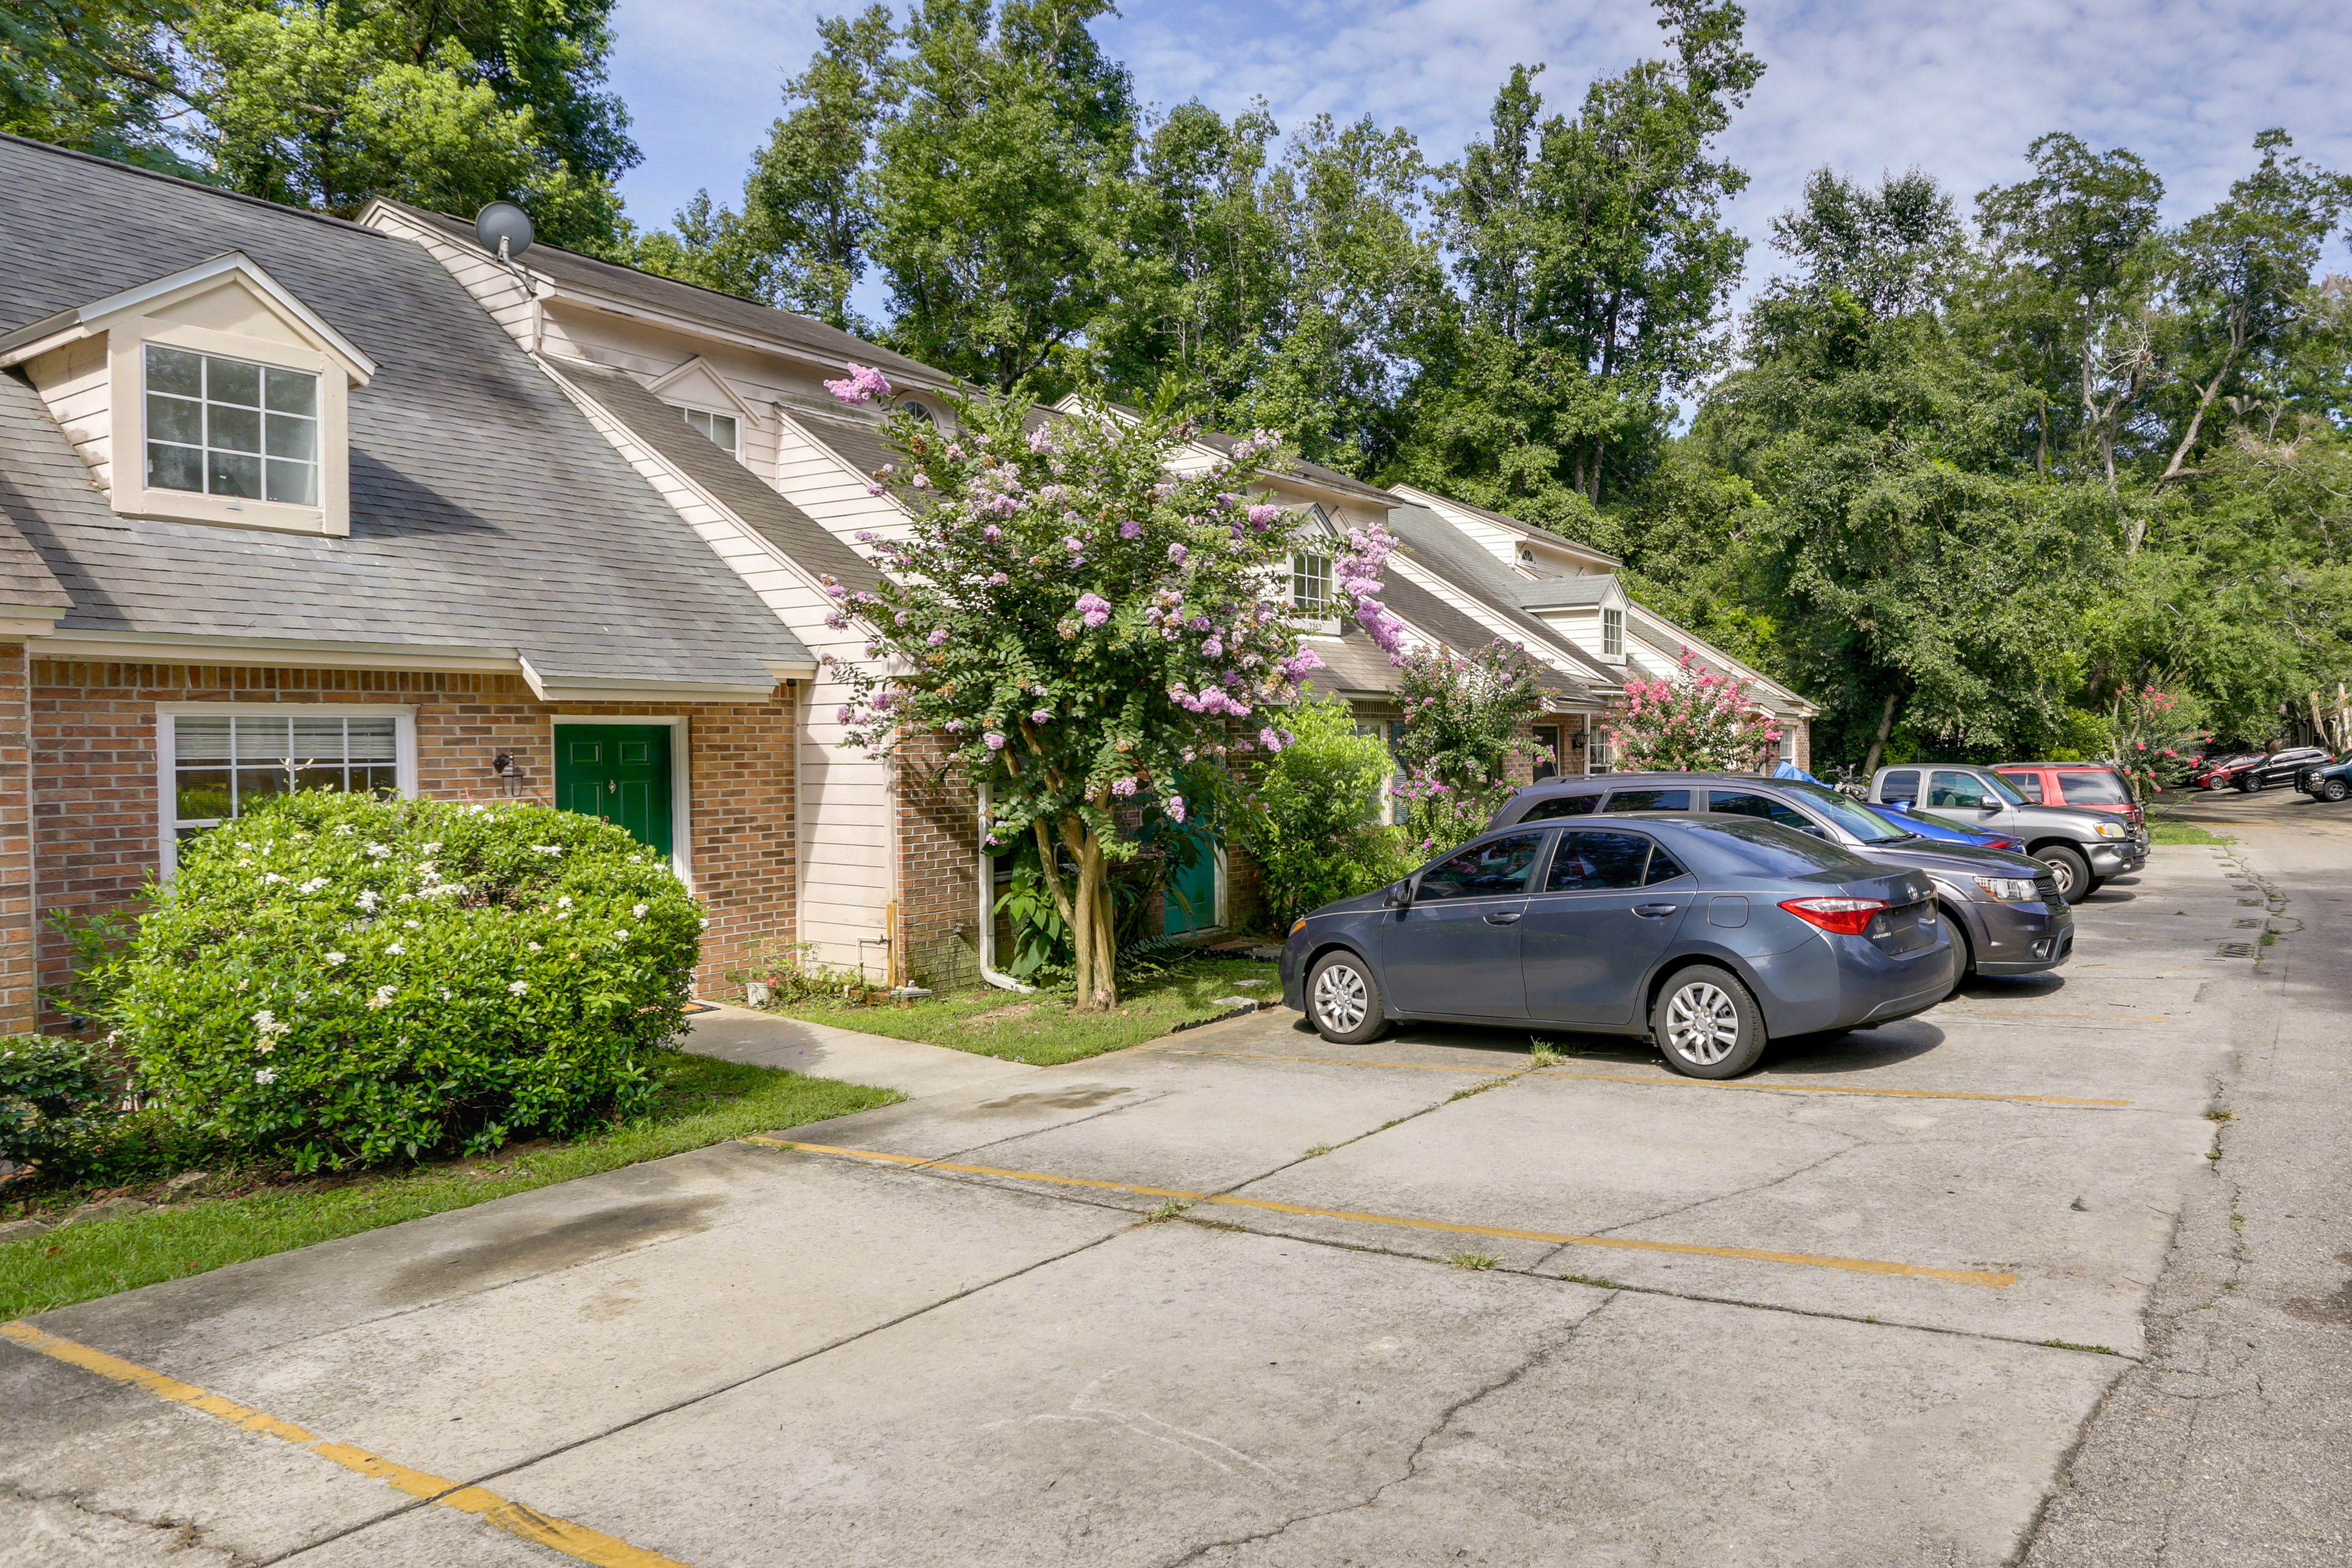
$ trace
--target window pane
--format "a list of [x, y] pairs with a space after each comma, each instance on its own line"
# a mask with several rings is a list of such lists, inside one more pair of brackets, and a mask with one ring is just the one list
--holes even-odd
[[688, 426], [708, 437], [709, 433], [709, 416], [701, 411], [691, 409], [682, 409], [681, 413], [684, 421]]
[[1552, 892], [1629, 889], [1642, 885], [1644, 867], [1651, 851], [1651, 840], [1638, 834], [1578, 829], [1565, 834], [1554, 856], [1546, 889]]
[[174, 721], [174, 757], [178, 762], [205, 761], [228, 762], [231, 758], [231, 721], [226, 718], [181, 718]]
[[261, 459], [257, 457], [215, 451], [207, 454], [207, 488], [213, 494], [248, 499], [259, 499], [261, 495]]
[[150, 394], [146, 401], [149, 439], [193, 445], [200, 445], [203, 438], [203, 410], [201, 403], [159, 394]]
[[2004, 773], [2010, 784], [2030, 801], [2036, 804], [2043, 803], [2042, 776], [2037, 773]]
[[321, 766], [307, 766], [299, 768], [293, 773], [293, 787], [298, 790], [323, 790], [339, 793], [344, 790], [346, 782], [344, 770], [338, 763]]
[[266, 499], [274, 502], [307, 506], [316, 504], [316, 467], [309, 463], [272, 459], [267, 463]]
[[1746, 816], [1776, 822], [1802, 830], [1813, 826], [1806, 817], [1780, 801], [1754, 792], [1715, 790], [1709, 793], [1709, 810], [1717, 814]]
[[1927, 804], [1931, 807], [1977, 808], [1989, 805], [1984, 784], [1973, 775], [1953, 772], [1937, 771], [1931, 773]]
[[1661, 844], [1654, 847], [1643, 885], [1654, 885], [1689, 874]]
[[354, 793], [365, 791], [385, 798], [397, 794], [398, 784], [395, 767], [390, 764], [369, 766], [354, 765], [350, 771], [350, 787]]
[[291, 415], [315, 416], [317, 413], [317, 393], [318, 378], [315, 374], [272, 368], [267, 371], [267, 406], [273, 411]]
[[1531, 822], [1592, 814], [1601, 797], [1595, 793], [1553, 798], [1539, 803], [1530, 810], [1522, 820]]
[[317, 457], [316, 420], [289, 415], [270, 414], [266, 420], [266, 452], [273, 457], [315, 461]]
[[207, 445], [217, 449], [243, 453], [261, 450], [261, 415], [255, 410], [212, 404], [207, 406]]
[[291, 754], [290, 718], [272, 716], [242, 716], [233, 719], [236, 756], [241, 763], [268, 762], [283, 763]]
[[731, 453], [736, 450], [738, 439], [737, 420], [733, 416], [714, 415], [709, 416], [710, 424], [709, 436], [715, 443]]
[[1422, 899], [1440, 899], [1513, 896], [1523, 892], [1543, 835], [1531, 833], [1493, 840], [1452, 858], [1423, 873], [1416, 897]]
[[[2066, 804], [2081, 805], [2128, 805], [2130, 796], [2116, 774], [2104, 772], [2061, 772], [2057, 777]], [[2012, 783], [2021, 785], [2022, 781], [2012, 779]]]
[[239, 812], [251, 809], [258, 799], [287, 792], [289, 774], [284, 767], [257, 767], [245, 766], [235, 771], [236, 809]]
[[1690, 809], [1690, 790], [1676, 789], [1617, 790], [1612, 794], [1606, 810], [1611, 813], [1653, 811], [1686, 811]]
[[1331, 563], [1329, 557], [1301, 553], [1292, 557], [1293, 595], [1294, 609], [1320, 611], [1330, 600]]
[[145, 349], [146, 383], [150, 390], [195, 397], [202, 395], [202, 356], [188, 352], [150, 344]]
[[181, 768], [176, 771], [176, 818], [182, 822], [225, 819], [232, 815], [229, 774], [226, 769]]
[[391, 718], [360, 717], [346, 720], [347, 752], [352, 761], [391, 763], [396, 759], [396, 721]]
[[211, 402], [258, 407], [260, 401], [260, 366], [247, 363], [205, 356], [206, 395]]
[[203, 453], [196, 447], [151, 444], [147, 447], [147, 485], [151, 488], [201, 492], [203, 489]]

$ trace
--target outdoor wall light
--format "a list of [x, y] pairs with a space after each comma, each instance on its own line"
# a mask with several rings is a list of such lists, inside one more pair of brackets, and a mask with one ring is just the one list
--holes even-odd
[[519, 759], [512, 753], [501, 752], [496, 754], [492, 760], [493, 773], [502, 781], [505, 795], [517, 796], [521, 794], [523, 780]]

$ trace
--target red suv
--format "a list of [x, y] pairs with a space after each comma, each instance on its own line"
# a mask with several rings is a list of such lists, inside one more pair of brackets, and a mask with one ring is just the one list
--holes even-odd
[[2126, 817], [2138, 831], [2146, 828], [2146, 808], [2133, 799], [2127, 782], [2113, 768], [2095, 763], [2024, 763], [1999, 764], [1993, 770], [2035, 804], [2069, 806], [2109, 812]]

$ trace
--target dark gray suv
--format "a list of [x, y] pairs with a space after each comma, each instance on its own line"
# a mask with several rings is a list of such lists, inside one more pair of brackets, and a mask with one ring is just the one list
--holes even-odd
[[1996, 976], [2032, 973], [2056, 967], [2072, 952], [2073, 916], [2048, 866], [2025, 855], [1925, 837], [1889, 816], [1826, 787], [1803, 781], [1738, 774], [1694, 773], [1594, 775], [1550, 780], [1518, 790], [1496, 813], [1488, 828], [1600, 813], [1683, 812], [1736, 815], [1776, 822], [1884, 863], [1925, 871], [1934, 882], [1938, 903], [1965, 947], [1963, 970]]

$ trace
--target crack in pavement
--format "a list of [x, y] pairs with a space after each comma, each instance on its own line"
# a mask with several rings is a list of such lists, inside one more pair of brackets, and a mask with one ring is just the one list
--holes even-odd
[[1525, 1374], [1570, 1347], [1614, 1301], [1613, 1294], [1602, 1300], [1554, 1340], [1538, 1339], [1525, 1356], [1501, 1376], [1466, 1394], [1442, 1410], [1417, 1439], [1398, 1473], [1360, 1498], [1329, 1507], [1303, 1511], [1265, 1529], [1242, 1535], [1203, 1542], [1162, 1564], [1162, 1568], [1181, 1568], [1201, 1562], [1211, 1552], [1237, 1549], [1281, 1536], [1298, 1525], [1376, 1506], [1388, 1492], [1415, 1478], [1429, 1444], [1449, 1428], [1464, 1411], [1517, 1383]]
[[0, 1479], [0, 1498], [20, 1504], [60, 1504], [85, 1517], [113, 1521], [159, 1532], [170, 1531], [178, 1536], [173, 1550], [203, 1551], [225, 1559], [225, 1568], [252, 1568], [256, 1562], [229, 1548], [205, 1542], [203, 1529], [192, 1521], [163, 1518], [151, 1519], [125, 1511], [95, 1506], [76, 1490], [36, 1491], [11, 1480]]

